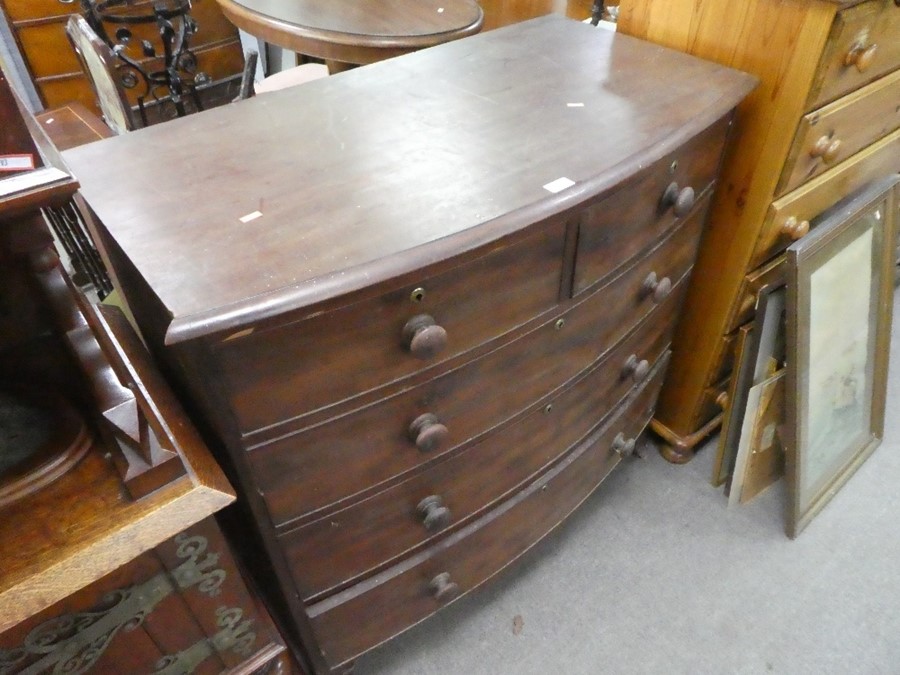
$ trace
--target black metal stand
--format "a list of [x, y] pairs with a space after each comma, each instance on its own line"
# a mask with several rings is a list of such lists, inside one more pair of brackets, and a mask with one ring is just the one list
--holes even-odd
[[[197, 60], [190, 48], [190, 39], [198, 30], [197, 22], [190, 16], [191, 0], [155, 0], [150, 11], [144, 6], [137, 6], [134, 0], [81, 0], [82, 8], [87, 21], [102, 39], [109, 45], [122, 63], [120, 70], [123, 87], [131, 90], [143, 82], [144, 90], [137, 98], [138, 106], [143, 125], [147, 126], [146, 103], [151, 98], [157, 105], [167, 101], [172, 103], [177, 117], [190, 113], [185, 104], [189, 99], [198, 111], [204, 108], [197, 92], [197, 86], [209, 83], [211, 78], [205, 73], [197, 71]], [[132, 26], [157, 24], [162, 52], [161, 56], [156, 45], [145, 39], [140, 40], [140, 57], [130, 48], [135, 42]], [[111, 38], [107, 29], [108, 25], [119, 26]], [[155, 67], [161, 57], [163, 67]]]

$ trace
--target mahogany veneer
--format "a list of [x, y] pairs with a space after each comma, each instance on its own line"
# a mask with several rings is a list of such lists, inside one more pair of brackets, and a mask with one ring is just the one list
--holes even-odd
[[[334, 671], [493, 576], [559, 524], [635, 446], [650, 418], [667, 363], [670, 336], [701, 235], [733, 109], [754, 84], [748, 76], [561, 17], [546, 17], [382, 62], [284, 91], [71, 151], [68, 156], [98, 217], [98, 238], [142, 329], [239, 488], [262, 548], [253, 550], [295, 630], [296, 650], [317, 673]], [[572, 182], [554, 193], [552, 182], [562, 177]], [[124, 176], [113, 168], [127, 158], [129, 170]]]

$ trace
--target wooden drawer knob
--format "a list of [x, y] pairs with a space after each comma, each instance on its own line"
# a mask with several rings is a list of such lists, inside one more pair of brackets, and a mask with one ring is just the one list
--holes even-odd
[[832, 163], [838, 157], [841, 147], [841, 142], [839, 139], [830, 137], [826, 135], [819, 138], [813, 147], [810, 151], [810, 155], [815, 158], [819, 158], [827, 164]]
[[650, 369], [650, 363], [646, 360], [639, 360], [635, 354], [631, 354], [624, 364], [622, 372], [624, 378], [632, 377], [636, 383], [642, 381], [647, 375]]
[[443, 572], [434, 577], [430, 583], [429, 587], [434, 598], [440, 602], [444, 602], [452, 599], [458, 595], [459, 591], [458, 585], [450, 580], [450, 576], [448, 572]]
[[720, 408], [724, 410], [728, 407], [730, 400], [729, 394], [725, 391], [721, 391], [718, 395], [715, 400], [715, 402]]
[[614, 439], [611, 446], [612, 450], [622, 457], [628, 457], [634, 454], [636, 446], [636, 441], [632, 438], [626, 438], [624, 434], [620, 432]]
[[658, 279], [656, 272], [651, 272], [645, 279], [642, 284], [641, 291], [642, 297], [652, 296], [654, 302], [658, 303], [665, 299], [670, 293], [672, 289], [672, 281], [667, 277], [663, 277], [662, 279]]
[[450, 523], [451, 515], [449, 509], [443, 506], [441, 498], [436, 495], [430, 495], [422, 500], [417, 507], [417, 511], [422, 518], [423, 523], [428, 531], [433, 532], [444, 528]]
[[413, 316], [405, 325], [402, 332], [403, 343], [406, 349], [417, 358], [426, 359], [433, 357], [445, 348], [447, 344], [447, 334], [444, 328], [436, 324], [434, 318], [426, 314]]
[[663, 209], [673, 207], [673, 213], [678, 217], [683, 217], [689, 213], [694, 204], [695, 198], [694, 188], [688, 186], [680, 189], [677, 183], [673, 182], [667, 186], [662, 198], [662, 205]]
[[437, 416], [432, 413], [425, 413], [416, 418], [410, 425], [408, 432], [410, 438], [415, 444], [420, 451], [424, 453], [431, 452], [439, 448], [445, 441], [448, 435], [448, 430], [446, 426], [441, 424]]
[[854, 44], [845, 56], [844, 65], [848, 67], [855, 65], [859, 72], [863, 72], [870, 67], [875, 57], [879, 45], [875, 44], [867, 45], [865, 42], [861, 41]]
[[781, 233], [789, 237], [790, 239], [795, 241], [800, 239], [808, 233], [810, 228], [810, 224], [808, 220], [798, 221], [795, 216], [790, 216], [784, 223], [781, 228]]

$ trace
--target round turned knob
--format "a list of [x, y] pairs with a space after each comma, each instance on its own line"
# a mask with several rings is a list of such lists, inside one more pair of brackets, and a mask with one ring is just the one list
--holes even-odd
[[878, 45], [874, 44], [869, 45], [861, 41], [854, 44], [845, 56], [844, 65], [848, 67], [854, 64], [859, 72], [863, 72], [870, 67], [876, 54]]
[[841, 142], [839, 139], [830, 137], [826, 135], [819, 138], [810, 151], [810, 155], [815, 158], [820, 158], [827, 164], [832, 163], [838, 156], [841, 146]]
[[694, 204], [695, 198], [694, 189], [690, 186], [679, 189], [678, 183], [672, 182], [667, 186], [662, 198], [662, 204], [664, 209], [672, 206], [674, 214], [678, 217], [683, 217], [689, 213]]
[[790, 239], [795, 241], [800, 239], [808, 233], [810, 228], [810, 223], [806, 220], [798, 221], [796, 217], [790, 216], [784, 223], [781, 228], [781, 233], [789, 237]]
[[636, 445], [635, 439], [631, 438], [626, 438], [624, 434], [620, 432], [614, 439], [611, 446], [612, 450], [622, 457], [627, 457], [634, 454]]
[[437, 416], [431, 413], [425, 413], [416, 418], [410, 425], [408, 432], [410, 438], [421, 452], [425, 453], [434, 451], [442, 445], [448, 436], [448, 431], [447, 427], [441, 424]]
[[434, 577], [430, 583], [429, 587], [434, 598], [441, 602], [450, 600], [457, 596], [459, 592], [459, 588], [457, 584], [451, 581], [449, 573], [443, 572]]
[[714, 402], [723, 410], [727, 408], [729, 404], [729, 396], [727, 392], [724, 391], [720, 392]]
[[444, 349], [447, 343], [447, 334], [444, 328], [436, 324], [434, 318], [426, 314], [413, 316], [404, 326], [402, 336], [404, 345], [409, 352], [418, 358], [424, 359], [431, 358]]
[[643, 282], [641, 287], [643, 298], [651, 294], [654, 302], [658, 303], [665, 299], [670, 293], [672, 289], [672, 281], [667, 277], [663, 277], [662, 279], [658, 279], [656, 272], [650, 272]]
[[423, 523], [428, 531], [433, 532], [443, 528], [449, 524], [451, 517], [449, 509], [443, 506], [441, 498], [436, 495], [432, 495], [423, 499], [417, 506], [417, 511], [422, 517]]
[[645, 378], [649, 371], [650, 367], [648, 360], [639, 360], [635, 353], [629, 356], [624, 365], [622, 373], [624, 378], [632, 377], [635, 382], [639, 382]]

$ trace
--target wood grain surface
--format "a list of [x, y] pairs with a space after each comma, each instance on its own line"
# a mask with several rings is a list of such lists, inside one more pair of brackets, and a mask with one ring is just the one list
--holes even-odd
[[[173, 122], [66, 152], [88, 201], [172, 317], [167, 342], [248, 325], [263, 318], [360, 289], [499, 238], [538, 218], [573, 207], [586, 198], [612, 189], [637, 166], [655, 161], [712, 123], [753, 86], [753, 80], [691, 58], [553, 15], [500, 29]], [[563, 176], [575, 185], [555, 195], [542, 187]], [[215, 186], [215, 199], [196, 200], [197, 184]], [[605, 148], [602, 156], [584, 150], [593, 146]], [[553, 135], [533, 131], [554, 128]]]

